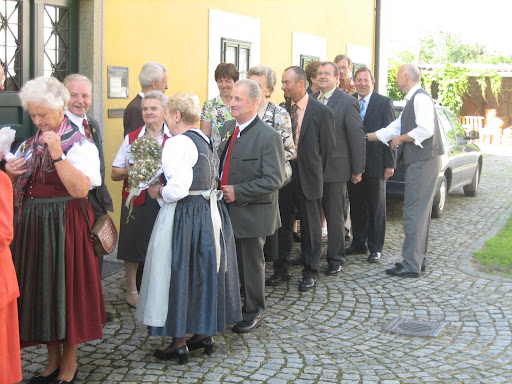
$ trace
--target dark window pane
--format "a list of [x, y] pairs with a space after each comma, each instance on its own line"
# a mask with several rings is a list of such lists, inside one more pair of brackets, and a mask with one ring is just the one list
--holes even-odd
[[0, 61], [5, 71], [5, 80], [4, 85], [6, 91], [20, 91], [21, 65], [21, 32], [22, 10], [20, 1], [3, 0], [0, 4]]

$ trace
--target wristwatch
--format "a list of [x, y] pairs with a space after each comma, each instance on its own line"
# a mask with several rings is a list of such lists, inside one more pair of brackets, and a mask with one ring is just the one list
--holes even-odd
[[56, 159], [52, 159], [53, 164], [54, 163], [58, 162], [62, 160], [65, 160], [67, 158], [65, 154], [62, 154], [61, 156]]
[[368, 135], [366, 132], [365, 137], [365, 141], [368, 142]]

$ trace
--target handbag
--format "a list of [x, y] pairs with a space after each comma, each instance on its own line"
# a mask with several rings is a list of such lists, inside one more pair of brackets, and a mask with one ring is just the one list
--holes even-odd
[[99, 216], [92, 228], [82, 198], [81, 201], [81, 207], [90, 232], [95, 255], [99, 257], [104, 256], [114, 251], [116, 245], [118, 240], [118, 233], [114, 223], [110, 216], [108, 215], [106, 205], [103, 194], [99, 186], [96, 191], [100, 193], [103, 210], [103, 215]]

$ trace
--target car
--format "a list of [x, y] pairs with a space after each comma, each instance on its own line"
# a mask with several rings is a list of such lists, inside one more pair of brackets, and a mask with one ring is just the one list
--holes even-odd
[[[480, 139], [477, 131], [472, 131], [467, 134], [457, 117], [449, 110], [440, 104], [436, 103], [436, 108], [441, 135], [444, 146], [445, 153], [442, 157], [442, 162], [432, 208], [431, 217], [436, 218], [441, 217], [445, 209], [449, 192], [459, 188], [463, 188], [465, 196], [473, 197], [477, 195], [483, 163], [483, 157], [480, 148], [471, 141]], [[405, 165], [399, 160], [394, 175], [386, 182], [387, 194], [403, 196], [404, 192]], [[394, 102], [395, 113], [398, 118], [405, 106], [405, 102]]]

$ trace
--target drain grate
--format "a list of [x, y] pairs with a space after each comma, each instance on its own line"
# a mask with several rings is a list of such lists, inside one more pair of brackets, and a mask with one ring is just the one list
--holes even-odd
[[449, 323], [445, 322], [423, 321], [413, 320], [401, 317], [396, 317], [387, 324], [382, 330], [401, 334], [410, 336], [433, 337], [437, 337], [440, 333], [446, 326]]

